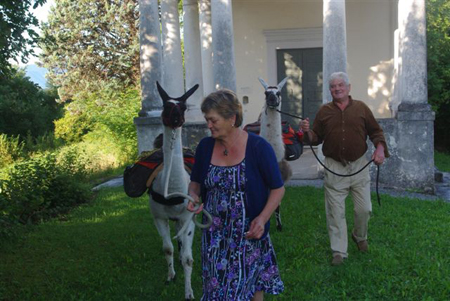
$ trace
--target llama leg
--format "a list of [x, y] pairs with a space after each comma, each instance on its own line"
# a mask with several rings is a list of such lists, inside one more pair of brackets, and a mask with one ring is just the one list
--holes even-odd
[[[181, 249], [182, 251], [182, 245], [183, 243], [180, 237], [179, 239], [178, 237], [177, 241], [178, 251], [180, 264], [182, 264], [182, 254]], [[175, 225], [176, 234], [177, 232], [178, 234], [183, 225], [182, 223], [177, 221]]]
[[280, 209], [280, 204], [276, 209], [275, 211], [276, 221], [277, 230], [280, 231], [282, 231], [281, 214]]
[[192, 248], [195, 226], [193, 222], [189, 220], [189, 225], [186, 232], [180, 237], [181, 245], [181, 252], [180, 256], [182, 264], [184, 270], [185, 286], [185, 300], [193, 300], [194, 296], [193, 291], [191, 285], [191, 278], [193, 266]]
[[167, 282], [174, 280], [175, 276], [174, 264], [173, 259], [174, 248], [171, 240], [170, 233], [170, 228], [168, 220], [164, 219], [155, 219], [155, 225], [163, 241], [163, 250], [168, 266], [168, 273]]

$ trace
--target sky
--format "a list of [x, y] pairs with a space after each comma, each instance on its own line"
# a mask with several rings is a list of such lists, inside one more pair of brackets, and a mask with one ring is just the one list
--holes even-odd
[[[50, 8], [54, 5], [54, 0], [47, 0], [47, 1], [43, 6], [39, 6], [37, 9], [33, 10], [32, 11], [39, 21], [39, 23], [44, 22], [46, 22], [48, 17], [48, 13], [50, 12]], [[31, 65], [36, 63], [38, 61], [38, 57], [36, 57], [30, 56], [27, 65]], [[36, 54], [39, 55], [41, 52], [40, 48], [36, 48], [34, 49]], [[35, 30], [39, 33], [40, 32], [39, 28]]]

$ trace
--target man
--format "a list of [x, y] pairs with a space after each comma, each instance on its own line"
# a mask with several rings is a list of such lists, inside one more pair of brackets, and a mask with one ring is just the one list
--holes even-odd
[[[306, 133], [305, 137], [306, 141], [313, 145], [323, 144], [322, 150], [325, 157], [325, 166], [336, 173], [345, 175], [354, 173], [361, 169], [368, 161], [365, 155], [368, 148], [366, 141], [367, 135], [376, 148], [372, 156], [375, 164], [379, 165], [383, 163], [385, 158], [389, 156], [383, 132], [369, 108], [363, 102], [353, 99], [349, 94], [351, 87], [346, 73], [338, 72], [331, 75], [329, 81], [329, 86], [333, 101], [321, 106], [315, 118], [312, 130], [311, 131], [308, 117], [302, 121], [301, 128]], [[367, 236], [368, 230], [368, 223], [372, 209], [370, 191], [370, 180], [369, 167], [365, 169], [356, 175], [349, 177], [340, 177], [325, 170], [324, 183], [327, 228], [333, 254], [332, 265], [340, 265], [348, 256], [347, 249], [348, 245], [347, 230], [345, 215], [345, 199], [351, 191], [354, 208], [354, 228], [352, 232], [352, 238], [361, 252], [368, 252]]]

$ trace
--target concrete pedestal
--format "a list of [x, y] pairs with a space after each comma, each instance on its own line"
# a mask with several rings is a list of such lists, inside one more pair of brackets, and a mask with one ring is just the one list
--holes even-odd
[[159, 115], [155, 114], [151, 117], [138, 117], [134, 118], [134, 123], [137, 129], [138, 147], [138, 154], [140, 154], [144, 151], [146, 151], [154, 149], [153, 144], [154, 140], [159, 134], [163, 132], [163, 129], [160, 116], [161, 112], [159, 112]]
[[[431, 109], [430, 105], [404, 102], [399, 105], [397, 119], [384, 119], [378, 120], [384, 131], [389, 150], [391, 157], [387, 159], [380, 169], [380, 185], [393, 188], [409, 189], [432, 194], [435, 193], [434, 168], [434, 124], [435, 114]], [[376, 166], [371, 164], [371, 176], [374, 182], [376, 178]], [[372, 145], [367, 154], [370, 157], [373, 153], [374, 149]]]

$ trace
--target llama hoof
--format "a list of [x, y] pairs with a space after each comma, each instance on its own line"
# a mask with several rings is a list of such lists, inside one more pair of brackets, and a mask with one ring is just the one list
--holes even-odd
[[176, 278], [176, 276], [175, 276], [171, 279], [167, 279], [165, 283], [165, 285], [169, 285], [171, 283], [175, 282]]

